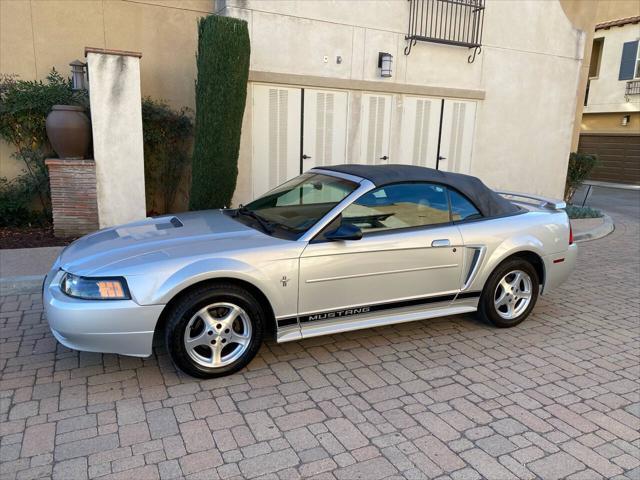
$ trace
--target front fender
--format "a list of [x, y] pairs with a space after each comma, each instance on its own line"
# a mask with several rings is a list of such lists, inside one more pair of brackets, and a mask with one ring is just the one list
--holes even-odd
[[264, 293], [268, 300], [273, 303], [269, 293], [263, 288], [270, 283], [259, 270], [244, 262], [235, 259], [223, 258], [215, 258], [197, 261], [187, 265], [173, 273], [160, 285], [154, 293], [153, 303], [166, 304], [181, 291], [197, 283], [218, 278], [230, 278], [247, 282], [253, 285]]
[[229, 258], [210, 258], [195, 260], [176, 269], [170, 268], [158, 269], [154, 275], [135, 275], [127, 276], [129, 287], [137, 302], [143, 305], [165, 305], [181, 291], [197, 283], [218, 278], [230, 278], [248, 282], [262, 291], [273, 306], [274, 300], [274, 294], [268, 287], [273, 282], [268, 282], [263, 273], [258, 269], [240, 260]]

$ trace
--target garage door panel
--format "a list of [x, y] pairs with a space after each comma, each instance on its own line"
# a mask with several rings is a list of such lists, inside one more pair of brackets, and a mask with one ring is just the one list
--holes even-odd
[[300, 173], [300, 89], [279, 87], [266, 85], [253, 85], [253, 116], [252, 121], [253, 143], [252, 165], [253, 193], [255, 198]]
[[583, 133], [580, 137], [578, 152], [598, 155], [599, 161], [590, 176], [591, 180], [605, 181], [615, 183], [640, 184], [640, 135], [623, 135], [587, 134]]

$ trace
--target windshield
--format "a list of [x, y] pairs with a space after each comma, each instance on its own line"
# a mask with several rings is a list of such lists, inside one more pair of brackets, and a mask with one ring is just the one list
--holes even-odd
[[243, 208], [256, 214], [273, 228], [275, 233], [282, 232], [287, 238], [298, 238], [322, 218], [335, 206], [356, 189], [358, 185], [354, 182], [332, 176], [316, 173], [305, 173], [275, 188], [247, 205]]

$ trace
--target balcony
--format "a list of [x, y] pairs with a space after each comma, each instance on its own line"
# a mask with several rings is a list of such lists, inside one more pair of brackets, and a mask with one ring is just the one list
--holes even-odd
[[468, 58], [469, 64], [475, 60], [476, 54], [480, 52], [482, 40], [485, 0], [407, 0], [410, 1], [408, 34], [404, 37], [408, 42], [404, 52], [408, 56], [413, 45], [420, 41], [466, 47], [474, 50]]
[[626, 82], [625, 95], [626, 98], [630, 95], [639, 95], [640, 93], [640, 80], [632, 80]]

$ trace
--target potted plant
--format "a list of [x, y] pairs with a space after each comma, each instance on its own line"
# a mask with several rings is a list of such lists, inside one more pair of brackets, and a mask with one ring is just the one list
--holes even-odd
[[59, 157], [64, 159], [77, 158], [81, 159], [86, 157], [88, 153], [91, 139], [91, 127], [89, 119], [85, 112], [86, 110], [81, 104], [86, 96], [86, 91], [84, 87], [84, 63], [78, 60], [71, 63], [73, 77], [72, 81], [73, 93], [65, 104], [55, 104], [46, 118], [46, 131], [50, 144]]
[[46, 132], [52, 147], [59, 157], [64, 159], [77, 158], [81, 159], [86, 157], [88, 151], [91, 138], [91, 128], [89, 120], [82, 106], [72, 105], [54, 105], [46, 120]]

